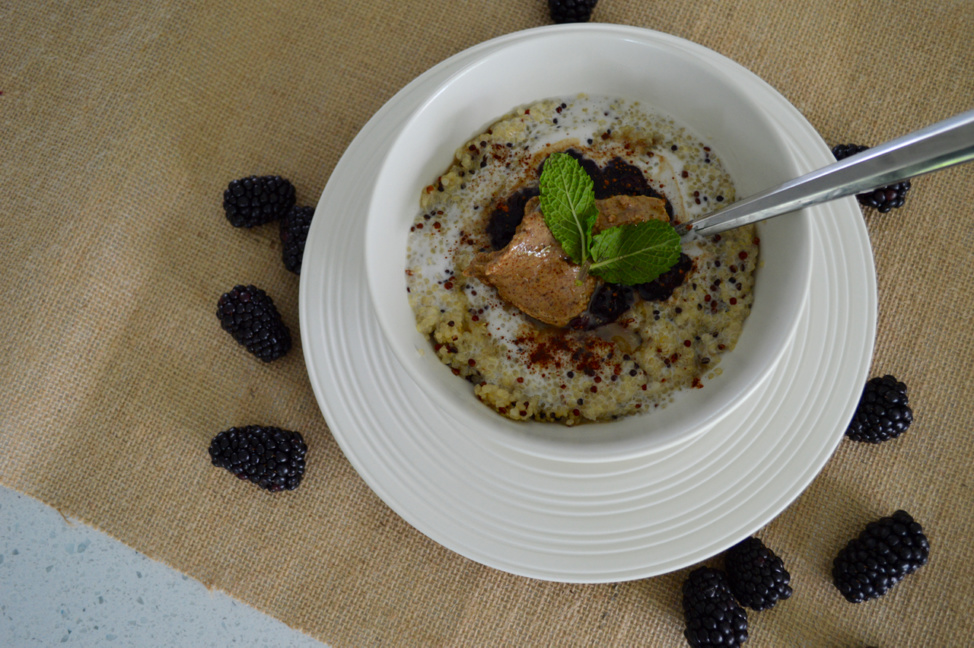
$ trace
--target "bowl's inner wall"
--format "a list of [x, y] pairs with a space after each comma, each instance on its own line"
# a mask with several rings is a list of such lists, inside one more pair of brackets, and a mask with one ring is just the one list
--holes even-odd
[[470, 384], [457, 378], [435, 358], [428, 341], [417, 332], [405, 289], [404, 272], [408, 231], [418, 211], [420, 191], [451, 165], [457, 148], [514, 108], [545, 98], [586, 93], [634, 99], [671, 116], [710, 143], [734, 179], [739, 198], [798, 176], [798, 167], [767, 115], [696, 51], [697, 47], [675, 38], [672, 46], [614, 38], [608, 43], [604, 34], [574, 35], [570, 39], [554, 33], [548, 38], [512, 45], [463, 70], [446, 82], [406, 123], [381, 168], [369, 212], [366, 234], [366, 264], [370, 291], [383, 332], [410, 375], [468, 430], [506, 434], [525, 440], [607, 444], [624, 448], [662, 447], [719, 418], [759, 384], [776, 363], [792, 335], [807, 294], [810, 276], [810, 227], [803, 213], [759, 224], [762, 258], [755, 285], [755, 302], [736, 349], [721, 360], [722, 376], [692, 393], [692, 403], [681, 393], [666, 409], [597, 426], [598, 435], [592, 435], [593, 425], [573, 429], [555, 424], [512, 422], [477, 402]]

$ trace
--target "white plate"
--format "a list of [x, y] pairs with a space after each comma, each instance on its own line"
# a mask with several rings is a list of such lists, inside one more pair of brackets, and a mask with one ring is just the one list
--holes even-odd
[[[566, 582], [610, 582], [642, 578], [672, 571], [710, 557], [760, 528], [782, 511], [817, 475], [842, 437], [869, 370], [876, 322], [876, 287], [870, 245], [858, 206], [852, 197], [814, 208], [814, 282], [793, 346], [770, 378], [724, 421], [686, 443], [644, 456], [585, 463], [524, 453], [501, 435], [472, 436], [458, 426], [409, 379], [383, 340], [366, 289], [361, 251], [365, 234], [360, 216], [364, 197], [372, 191], [372, 173], [382, 148], [429, 91], [453, 72], [497, 46], [547, 30], [602, 29], [635, 39], [674, 38], [638, 28], [604, 25], [545, 27], [502, 37], [463, 52], [424, 73], [389, 101], [360, 132], [336, 167], [318, 205], [306, 247], [300, 287], [301, 334], [310, 380], [327, 423], [351, 463], [374, 491], [411, 525], [442, 545], [473, 560], [514, 574]], [[829, 150], [799, 112], [769, 86], [733, 62], [699, 48], [752, 90], [757, 101], [776, 118], [799, 166], [810, 171], [831, 161]]]

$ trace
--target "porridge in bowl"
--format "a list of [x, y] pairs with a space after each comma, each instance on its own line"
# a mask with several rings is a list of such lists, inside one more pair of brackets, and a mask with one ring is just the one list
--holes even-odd
[[587, 274], [569, 261], [546, 227], [538, 201], [540, 169], [554, 152], [573, 156], [592, 179], [599, 216], [593, 231], [654, 219], [678, 224], [698, 217], [735, 199], [733, 182], [714, 151], [697, 136], [668, 117], [630, 101], [583, 95], [543, 100], [514, 110], [459, 148], [452, 165], [423, 190], [418, 214], [408, 236], [406, 279], [408, 296], [420, 333], [428, 338], [438, 359], [473, 384], [476, 397], [505, 417], [567, 423], [610, 420], [664, 406], [676, 390], [701, 387], [720, 372], [719, 357], [734, 348], [750, 310], [759, 243], [753, 225], [685, 244], [678, 263], [654, 281], [633, 285], [611, 284]]

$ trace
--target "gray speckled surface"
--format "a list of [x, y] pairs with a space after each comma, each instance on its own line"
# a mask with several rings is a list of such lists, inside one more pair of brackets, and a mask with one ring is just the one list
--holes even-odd
[[207, 590], [202, 584], [144, 556], [108, 536], [81, 523], [65, 520], [57, 511], [29, 497], [0, 486], [0, 646], [7, 648], [66, 646], [137, 646], [141, 648], [180, 646], [322, 648], [321, 643], [224, 594]]

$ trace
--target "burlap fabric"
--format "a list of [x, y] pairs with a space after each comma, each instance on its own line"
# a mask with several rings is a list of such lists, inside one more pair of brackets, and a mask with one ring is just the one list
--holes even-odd
[[[0, 240], [2, 247], [0, 342], [0, 481], [336, 646], [677, 646], [683, 644], [679, 589], [686, 571], [638, 582], [585, 586], [539, 582], [486, 568], [443, 549], [410, 527], [374, 496], [345, 460], [315, 405], [299, 347], [273, 365], [257, 362], [220, 331], [214, 314], [217, 297], [235, 284], [254, 282], [269, 290], [296, 334], [298, 278], [282, 268], [277, 229], [233, 230], [222, 215], [221, 192], [231, 178], [276, 172], [294, 181], [301, 204], [314, 204], [346, 146], [373, 113], [408, 81], [442, 59], [489, 38], [549, 22], [544, 0], [299, 2], [22, 2], [0, 2]], [[772, 611], [750, 614], [753, 646], [970, 646], [974, 629], [968, 607], [974, 598], [974, 528], [972, 324], [974, 165], [918, 179], [905, 209], [888, 215], [865, 213], [877, 260], [881, 313], [873, 374], [893, 373], [908, 383], [917, 421], [906, 436], [878, 447], [845, 441], [811, 487], [759, 535], [778, 550], [792, 571], [795, 596]], [[655, 28], [707, 45], [753, 70], [786, 95], [830, 143], [877, 143], [974, 106], [974, 5], [969, 0], [907, 1], [754, 0], [746, 2], [601, 0], [594, 20]], [[880, 601], [852, 606], [830, 585], [831, 556], [867, 522], [898, 508], [908, 509], [925, 526], [933, 548], [929, 564]], [[260, 422], [303, 431], [309, 443], [310, 468], [301, 489], [272, 497], [208, 465], [208, 439], [229, 426]]]

